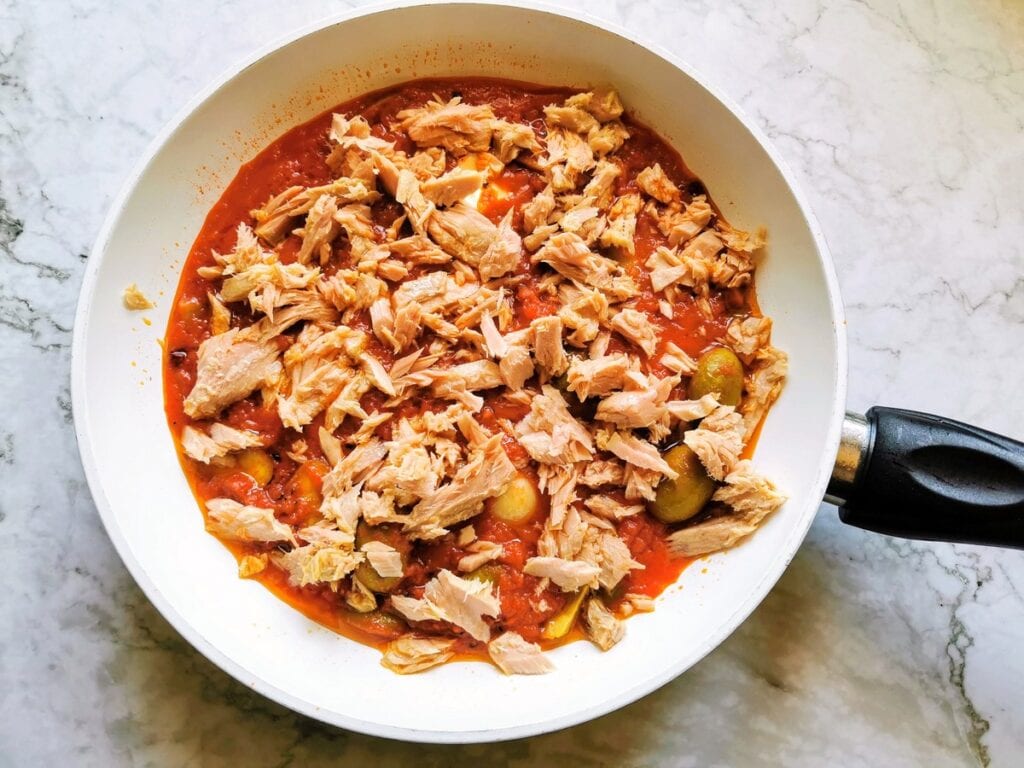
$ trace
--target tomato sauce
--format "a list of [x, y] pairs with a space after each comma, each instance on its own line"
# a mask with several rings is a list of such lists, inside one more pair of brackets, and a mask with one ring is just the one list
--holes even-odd
[[[404, 133], [391, 131], [398, 111], [423, 104], [437, 95], [444, 101], [458, 94], [469, 104], [490, 104], [499, 118], [532, 124], [543, 135], [543, 106], [562, 101], [575, 90], [484, 79], [416, 81], [366, 95], [336, 107], [286, 132], [243, 166], [209, 213], [185, 263], [165, 339], [164, 385], [167, 420], [176, 441], [190, 420], [182, 406], [195, 381], [197, 349], [211, 334], [207, 293], [216, 287], [196, 272], [215, 263], [212, 254], [232, 251], [239, 222], [251, 222], [250, 212], [287, 187], [320, 185], [330, 181], [328, 132], [333, 112], [364, 115], [376, 136], [395, 142], [398, 150], [416, 150]], [[238, 467], [199, 464], [181, 454], [182, 466], [200, 501], [222, 496], [247, 504], [273, 508], [281, 521], [304, 526], [319, 520], [320, 480], [328, 469], [316, 437], [322, 416], [300, 432], [284, 428], [275, 410], [263, 407], [258, 393], [229, 407], [219, 420], [233, 427], [257, 432], [273, 462], [273, 474], [263, 486]], [[642, 264], [657, 247], [668, 242], [645, 212], [638, 219], [635, 256], [624, 263], [641, 290], [637, 305], [661, 331], [658, 352], [644, 363], [652, 373], [667, 374], [656, 361], [670, 341], [694, 357], [721, 338], [732, 315], [757, 312], [753, 288], [711, 293], [709, 319], [690, 297], [675, 303], [671, 321], [662, 315]], [[521, 572], [526, 559], [535, 554], [545, 514], [522, 526], [510, 526], [486, 511], [472, 521], [480, 539], [503, 543], [504, 553], [494, 568], [503, 614], [495, 629], [513, 630], [547, 647], [581, 637], [577, 629], [558, 642], [541, 639], [543, 624], [565, 604], [567, 597], [554, 586], [538, 591], [538, 580]], [[390, 616], [367, 618], [346, 607], [347, 585], [293, 587], [283, 571], [271, 565], [254, 578], [316, 622], [361, 642], [379, 645], [408, 630]], [[654, 597], [675, 581], [691, 561], [670, 558], [665, 542], [666, 526], [645, 513], [621, 520], [617, 530], [643, 569], [631, 571], [615, 594], [637, 593]], [[626, 170], [617, 181], [619, 194], [636, 189], [635, 174], [657, 161], [684, 193], [684, 200], [706, 191], [675, 151], [648, 128], [623, 115], [631, 137], [615, 156]], [[513, 161], [481, 193], [478, 209], [496, 223], [511, 209], [515, 227], [521, 222], [520, 208], [546, 185], [541, 173]], [[451, 533], [438, 540], [415, 544], [400, 591], [417, 597], [423, 585], [439, 568], [453, 568], [465, 553]], [[539, 289], [527, 257], [519, 267], [523, 278], [514, 292], [515, 328], [557, 311], [558, 303]], [[500, 419], [520, 420], [529, 408], [487, 393], [479, 421], [494, 431]], [[455, 629], [460, 658], [486, 657], [485, 647]], [[391, 202], [374, 206], [374, 217], [382, 232], [402, 211]], [[403, 404], [397, 415], [443, 409], [449, 403], [425, 399]], [[274, 551], [272, 546], [224, 542], [238, 557]], [[281, 262], [294, 262], [301, 240], [292, 234], [278, 249]], [[370, 334], [370, 351], [388, 366], [394, 355]], [[520, 465], [528, 456], [513, 438], [505, 437], [505, 450]], [[374, 390], [362, 399], [364, 410], [373, 415], [385, 398]], [[243, 327], [254, 321], [241, 304], [232, 305], [234, 325]], [[324, 270], [328, 275], [348, 258], [343, 245], [335, 245], [335, 256]], [[422, 623], [418, 628], [453, 633], [450, 625]], [[390, 421], [377, 429], [383, 440], [391, 437]], [[625, 343], [615, 337], [610, 349], [626, 349]], [[354, 326], [369, 329], [369, 318], [364, 316]], [[293, 457], [304, 442], [304, 462]], [[349, 419], [341, 435], [356, 429]]]

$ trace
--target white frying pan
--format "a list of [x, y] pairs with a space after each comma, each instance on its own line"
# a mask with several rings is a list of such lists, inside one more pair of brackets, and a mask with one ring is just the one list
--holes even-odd
[[[790, 175], [756, 126], [684, 64], [599, 23], [536, 8], [445, 3], [390, 7], [331, 20], [262, 53], [203, 91], [159, 136], [111, 209], [90, 257], [75, 324], [72, 379], [76, 429], [89, 485], [107, 530], [132, 575], [160, 611], [196, 648], [237, 679], [284, 705], [339, 727], [395, 738], [440, 742], [492, 741], [532, 735], [579, 723], [634, 701], [685, 671], [726, 638], [762, 600], [795, 554], [818, 508], [840, 454], [832, 496], [851, 500], [842, 513], [849, 523], [900, 534], [1022, 545], [1022, 446], [963, 426], [888, 410], [871, 411], [871, 421], [844, 418], [846, 343], [840, 297], [824, 238]], [[162, 409], [160, 345], [182, 262], [207, 213], [241, 163], [286, 129], [356, 95], [412, 78], [461, 74], [500, 77], [556, 85], [615, 85], [631, 112], [668, 139], [705, 183], [730, 220], [740, 226], [769, 228], [770, 250], [757, 275], [759, 302], [775, 322], [773, 342], [791, 355], [791, 377], [760, 438], [755, 461], [789, 494], [789, 501], [747, 543], [688, 569], [658, 602], [657, 612], [629, 619], [626, 639], [607, 653], [577, 642], [552, 653], [558, 672], [539, 677], [505, 677], [488, 664], [454, 663], [417, 676], [398, 677], [379, 666], [379, 653], [320, 628], [255, 583], [237, 579], [232, 555], [206, 531], [175, 454]], [[157, 300], [156, 311], [127, 314], [120, 293], [132, 281]]]

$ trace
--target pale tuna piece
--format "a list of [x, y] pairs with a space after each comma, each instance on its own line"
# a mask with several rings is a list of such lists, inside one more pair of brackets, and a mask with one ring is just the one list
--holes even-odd
[[420, 189], [424, 197], [429, 201], [439, 206], [450, 206], [481, 189], [487, 177], [483, 172], [457, 167], [436, 178], [429, 179], [421, 183]]
[[677, 374], [690, 376], [697, 371], [697, 363], [692, 357], [672, 342], [668, 342], [664, 348], [664, 353], [659, 360], [660, 364], [669, 370]]
[[497, 617], [500, 613], [500, 604], [490, 583], [482, 580], [463, 579], [444, 569], [425, 586], [423, 598], [417, 599], [405, 596], [392, 596], [392, 606], [410, 621], [440, 620], [449, 622], [463, 629], [474, 639], [484, 642], [490, 640], [490, 629], [483, 617]]
[[524, 573], [540, 578], [548, 578], [566, 592], [575, 592], [586, 586], [594, 588], [598, 587], [598, 578], [601, 571], [599, 567], [591, 563], [577, 560], [566, 560], [559, 557], [533, 557], [528, 559], [523, 569]]
[[608, 217], [608, 226], [600, 236], [601, 245], [608, 248], [620, 248], [625, 250], [630, 254], [636, 253], [634, 240], [638, 214], [642, 208], [642, 202], [639, 194], [628, 194], [616, 199], [609, 210]]
[[291, 527], [277, 520], [272, 509], [243, 505], [226, 497], [207, 500], [206, 505], [208, 513], [207, 530], [223, 538], [247, 542], [268, 542], [285, 541], [294, 545], [296, 541]]
[[184, 410], [190, 417], [198, 419], [214, 416], [225, 407], [245, 397], [264, 384], [277, 378], [282, 371], [278, 347], [272, 340], [262, 340], [253, 326], [244, 330], [232, 329], [225, 333], [206, 339], [199, 347], [196, 379], [196, 383], [184, 402]]
[[468, 554], [462, 557], [458, 563], [458, 570], [465, 573], [472, 572], [480, 567], [501, 557], [504, 551], [503, 546], [495, 542], [480, 540], [467, 544]]
[[139, 311], [154, 308], [155, 304], [145, 296], [145, 295], [134, 282], [125, 288], [122, 295], [122, 300], [126, 309], [134, 311]]
[[687, 431], [684, 435], [684, 443], [695, 452], [709, 474], [713, 479], [721, 481], [731, 472], [738, 460], [744, 444], [744, 425], [742, 416], [731, 406], [719, 406], [714, 412], [702, 420], [698, 428]]
[[245, 555], [239, 560], [238, 567], [238, 574], [240, 578], [250, 578], [264, 571], [269, 563], [269, 558], [267, 554], [261, 554], [259, 555]]
[[592, 488], [596, 488], [607, 485], [618, 486], [622, 485], [624, 481], [624, 469], [622, 464], [613, 460], [598, 459], [588, 463], [579, 478], [579, 484]]
[[442, 264], [451, 262], [451, 255], [442, 250], [424, 235], [413, 235], [387, 244], [388, 250], [409, 265]]
[[508, 353], [509, 345], [499, 331], [491, 315], [486, 313], [481, 317], [480, 328], [481, 334], [483, 337], [487, 353], [491, 357], [501, 359]]
[[634, 560], [626, 543], [611, 531], [604, 531], [597, 536], [596, 553], [596, 559], [600, 569], [598, 580], [600, 586], [609, 591], [613, 590], [625, 575], [635, 569], [645, 569], [643, 565]]
[[499, 366], [492, 361], [481, 359], [433, 372], [435, 387], [439, 392], [444, 391], [446, 385], [454, 383], [462, 384], [467, 391], [478, 391], [492, 389], [503, 385], [503, 380]]
[[551, 236], [545, 246], [533, 257], [535, 261], [546, 263], [565, 277], [601, 290], [620, 301], [635, 295], [637, 291], [636, 285], [619, 264], [612, 260], [594, 253], [578, 235], [571, 233], [561, 233]]
[[330, 257], [330, 246], [340, 231], [341, 227], [334, 217], [338, 213], [337, 200], [333, 196], [325, 195], [317, 199], [307, 214], [306, 221], [301, 231], [303, 241], [296, 258], [299, 263], [308, 264], [315, 256], [323, 265]]
[[584, 504], [586, 508], [599, 517], [609, 520], [618, 520], [644, 512], [644, 506], [639, 504], [627, 505], [608, 495], [596, 494], [585, 499]]
[[594, 200], [596, 205], [603, 211], [611, 205], [615, 182], [622, 172], [621, 167], [616, 163], [606, 160], [601, 160], [596, 165], [590, 180], [583, 190], [583, 195]]
[[608, 88], [600, 88], [593, 91], [576, 94], [568, 98], [565, 103], [568, 106], [575, 106], [585, 109], [602, 123], [618, 118], [623, 114], [624, 108], [616, 91]]
[[551, 661], [544, 655], [538, 644], [528, 642], [517, 633], [513, 632], [506, 632], [488, 643], [488, 652], [491, 658], [501, 671], [508, 675], [517, 674], [544, 674], [552, 671], [556, 668]]
[[534, 352], [537, 365], [551, 377], [559, 376], [568, 368], [568, 360], [562, 342], [562, 321], [557, 315], [553, 315], [534, 319], [531, 323], [530, 327], [533, 332], [534, 344]]
[[355, 538], [352, 529], [342, 530], [335, 525], [334, 521], [324, 520], [313, 525], [302, 528], [296, 531], [296, 536], [307, 544], [312, 544], [322, 547], [330, 547], [342, 549], [351, 549]]
[[758, 350], [769, 345], [772, 327], [772, 320], [768, 317], [748, 317], [743, 319], [734, 318], [730, 323], [727, 329], [725, 340], [728, 345], [746, 364], [750, 364]]
[[435, 211], [428, 221], [427, 230], [430, 236], [438, 246], [448, 253], [472, 266], [477, 266], [488, 252], [498, 235], [498, 228], [479, 211], [462, 203], [459, 203], [447, 209]]
[[371, 591], [357, 578], [352, 577], [350, 589], [345, 598], [345, 603], [351, 608], [359, 613], [367, 613], [377, 608], [377, 599], [375, 594]]
[[616, 120], [607, 123], [597, 130], [589, 133], [587, 139], [588, 144], [594, 154], [600, 158], [606, 157], [621, 148], [630, 135], [628, 131], [621, 121]]
[[600, 334], [602, 324], [608, 322], [609, 304], [607, 297], [600, 291], [588, 288], [580, 288], [575, 284], [563, 284], [559, 289], [559, 296], [562, 302], [558, 314], [564, 325], [572, 331], [567, 337], [568, 342], [574, 346], [581, 347], [594, 340]]
[[323, 477], [322, 490], [326, 502], [328, 498], [340, 497], [355, 485], [362, 481], [384, 461], [388, 453], [388, 446], [376, 437], [366, 442], [355, 446]]
[[365, 374], [375, 388], [387, 395], [394, 396], [396, 393], [395, 387], [387, 371], [376, 357], [364, 351], [359, 357], [359, 361]]
[[500, 494], [504, 488], [516, 475], [516, 469], [501, 446], [501, 435], [495, 435], [480, 449], [474, 452], [468, 461], [460, 467], [450, 482], [440, 487], [432, 494], [415, 505], [405, 523], [405, 530], [414, 538], [430, 539], [443, 535], [446, 529], [479, 513], [483, 508], [483, 500]]
[[705, 196], [701, 195], [693, 198], [683, 211], [679, 205], [672, 205], [657, 217], [660, 231], [668, 238], [670, 246], [675, 247], [690, 240], [698, 235], [703, 229], [709, 225], [714, 215], [713, 211]]
[[[411, 170], [403, 168], [397, 172], [393, 195], [396, 201], [403, 205], [409, 221], [417, 235], [424, 235], [429, 222], [436, 212], [435, 206], [423, 196], [418, 179]], [[391, 169], [388, 165], [389, 161], [378, 159], [377, 164], [382, 169], [380, 179], [388, 186], [390, 182], [385, 180], [391, 178]]]
[[625, 624], [614, 616], [603, 604], [600, 599], [592, 597], [588, 600], [583, 613], [585, 630], [588, 638], [604, 651], [608, 650], [620, 641], [625, 633]]
[[490, 148], [493, 124], [495, 117], [490, 106], [464, 104], [458, 96], [443, 104], [432, 100], [422, 107], [404, 110], [397, 114], [397, 119], [402, 121], [400, 127], [407, 132], [412, 140], [422, 147], [439, 146], [457, 156], [470, 152], [484, 152]]
[[519, 123], [513, 123], [503, 120], [495, 120], [491, 123], [494, 154], [504, 164], [511, 162], [524, 150], [531, 154], [540, 154], [542, 148], [531, 126]]
[[529, 334], [510, 334], [505, 337], [507, 349], [499, 364], [499, 368], [503, 381], [507, 387], [513, 390], [520, 390], [528, 379], [534, 375], [535, 369], [534, 362], [530, 351]]
[[514, 229], [512, 223], [513, 209], [510, 209], [499, 223], [494, 238], [478, 264], [481, 279], [485, 281], [502, 276], [515, 269], [519, 261], [523, 251], [522, 239]]
[[208, 463], [213, 459], [222, 457], [230, 453], [261, 444], [261, 439], [257, 433], [237, 430], [219, 423], [212, 426], [209, 435], [191, 426], [186, 426], [181, 432], [181, 442], [183, 450], [190, 458], [203, 463]]
[[638, 175], [636, 181], [642, 191], [659, 201], [666, 204], [678, 201], [681, 197], [678, 187], [672, 182], [659, 164], [655, 163], [641, 171]]
[[381, 661], [382, 666], [397, 674], [414, 674], [445, 663], [454, 655], [454, 640], [436, 637], [421, 637], [410, 633], [395, 639], [386, 645]]
[[394, 345], [395, 351], [400, 351], [408, 347], [417, 336], [421, 328], [422, 310], [419, 304], [411, 302], [398, 305], [396, 296], [394, 315]]
[[724, 248], [724, 244], [717, 234], [712, 230], [706, 230], [689, 242], [680, 253], [680, 257], [684, 260], [695, 260], [710, 263], [714, 261], [718, 253]]
[[530, 413], [516, 425], [516, 434], [520, 443], [535, 461], [548, 464], [564, 464], [588, 460], [592, 457], [594, 448], [589, 431], [569, 413], [567, 405], [561, 394], [555, 387], [544, 385], [541, 394], [532, 400]]
[[768, 410], [780, 395], [788, 370], [788, 357], [783, 351], [771, 346], [760, 349], [755, 357], [752, 368], [745, 377], [745, 396], [740, 408], [745, 424], [744, 441], [749, 440]]
[[665, 405], [673, 418], [682, 421], [696, 421], [704, 418], [716, 410], [719, 405], [718, 401], [714, 394], [707, 394], [696, 400], [686, 400], [670, 401]]
[[526, 232], [532, 232], [545, 225], [556, 207], [556, 201], [550, 183], [545, 189], [535, 195], [529, 202], [522, 206], [523, 227]]
[[664, 460], [655, 446], [630, 434], [615, 432], [605, 442], [603, 448], [629, 464], [636, 467], [657, 472], [671, 479], [676, 479], [679, 475]]
[[605, 395], [622, 388], [626, 385], [626, 375], [630, 368], [630, 361], [627, 355], [620, 353], [614, 353], [593, 359], [574, 358], [568, 369], [567, 377], [569, 390], [577, 395], [580, 400], [585, 400], [589, 397]]
[[621, 309], [612, 319], [610, 323], [611, 327], [625, 338], [641, 349], [648, 356], [654, 355], [657, 345], [657, 331], [644, 313], [634, 309]]
[[591, 114], [577, 106], [570, 105], [566, 106], [550, 105], [543, 108], [548, 125], [567, 129], [579, 133], [587, 133], [591, 130], [599, 127], [598, 121]]
[[347, 548], [321, 547], [314, 545], [308, 545], [291, 550], [286, 553], [272, 555], [273, 562], [287, 572], [291, 583], [298, 586], [304, 586], [315, 583], [334, 582], [338, 581], [354, 571], [364, 559], [364, 555]]
[[667, 414], [666, 402], [673, 388], [679, 381], [675, 378], [663, 378], [639, 391], [625, 391], [615, 392], [603, 398], [597, 407], [596, 418], [616, 425], [621, 428], [645, 428], [661, 421]]
[[405, 575], [400, 553], [388, 544], [378, 541], [367, 541], [360, 549], [376, 573], [383, 578], [397, 578]]
[[741, 539], [753, 533], [765, 518], [780, 507], [786, 499], [769, 480], [756, 472], [748, 459], [737, 463], [733, 470], [725, 479], [726, 484], [716, 491], [712, 499], [731, 506], [735, 513], [714, 518], [679, 530], [669, 536], [667, 540], [670, 550], [678, 556], [694, 557], [728, 548], [734, 545]]

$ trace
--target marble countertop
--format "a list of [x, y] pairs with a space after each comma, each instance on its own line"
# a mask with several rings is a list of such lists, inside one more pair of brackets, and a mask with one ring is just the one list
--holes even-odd
[[[676, 766], [806, 765], [885, 766], [1015, 765], [1024, 751], [1024, 553], [894, 540], [846, 528], [825, 505], [794, 562], [765, 602], [726, 643], [686, 675], [630, 707], [573, 730], [492, 746], [428, 747], [387, 742], [325, 727], [270, 703], [228, 677], [190, 648], [143, 598], [107, 540], [86, 488], [74, 441], [68, 381], [72, 318], [82, 272], [106, 208], [151, 137], [202, 84], [268, 40], [346, 5], [312, 0], [134, 2], [0, 0], [0, 404], [0, 556], [5, 564], [0, 619], [0, 766], [78, 765], [419, 766], [477, 765]], [[689, 60], [744, 106], [773, 138], [804, 186], [833, 250], [850, 320], [850, 408], [878, 403], [932, 410], [1024, 439], [1020, 386], [1024, 373], [1024, 12], [1014, 0], [794, 0], [776, 3], [627, 0], [562, 1], [626, 26]]]

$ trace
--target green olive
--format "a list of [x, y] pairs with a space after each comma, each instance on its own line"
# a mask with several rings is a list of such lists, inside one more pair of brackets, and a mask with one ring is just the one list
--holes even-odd
[[664, 481], [658, 486], [655, 500], [650, 504], [650, 511], [656, 518], [665, 523], [676, 523], [684, 521], [696, 515], [710, 499], [715, 489], [715, 483], [707, 474], [697, 455], [687, 446], [679, 445], [666, 452], [663, 457], [672, 469], [679, 473], [677, 479]]
[[[401, 557], [403, 568], [407, 565], [408, 557], [411, 546], [408, 540], [397, 526], [387, 525], [371, 526], [364, 521], [360, 521], [357, 527], [355, 538], [355, 546], [358, 551], [366, 543], [372, 541], [381, 542], [390, 546], [398, 551]], [[370, 590], [377, 593], [387, 593], [391, 591], [401, 582], [403, 577], [384, 577], [377, 573], [368, 560], [364, 560], [356, 569], [355, 576], [366, 587]]]
[[465, 575], [465, 578], [489, 583], [497, 587], [499, 583], [502, 571], [502, 566], [492, 563], [481, 566]]
[[702, 354], [697, 362], [697, 368], [689, 384], [688, 394], [691, 399], [698, 399], [706, 394], [717, 393], [720, 404], [735, 406], [739, 404], [742, 393], [744, 373], [742, 363], [730, 349], [723, 347], [715, 347]]
[[379, 610], [375, 610], [367, 613], [349, 612], [344, 613], [346, 621], [352, 626], [361, 631], [376, 637], [391, 639], [398, 637], [408, 631], [408, 627], [404, 621], [392, 615]]
[[541, 500], [539, 492], [531, 479], [525, 475], [519, 473], [507, 486], [503, 492], [494, 498], [490, 508], [491, 514], [503, 521], [512, 525], [522, 525], [535, 518], [540, 508]]

